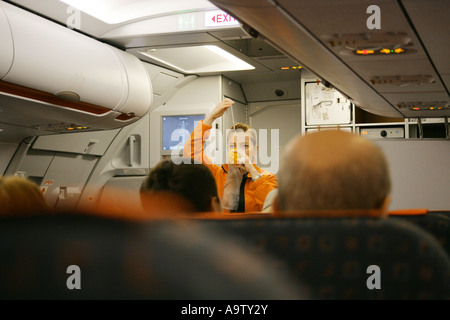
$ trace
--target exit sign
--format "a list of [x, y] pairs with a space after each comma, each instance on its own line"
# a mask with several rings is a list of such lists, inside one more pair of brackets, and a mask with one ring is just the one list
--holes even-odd
[[205, 13], [205, 26], [208, 27], [234, 26], [236, 26], [240, 25], [239, 21], [237, 20], [227, 13], [223, 11], [219, 10], [215, 10], [213, 11], [209, 11]]

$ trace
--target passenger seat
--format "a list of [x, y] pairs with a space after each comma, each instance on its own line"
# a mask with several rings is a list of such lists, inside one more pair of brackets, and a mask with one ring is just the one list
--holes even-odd
[[[374, 218], [269, 218], [265, 219], [249, 219], [212, 221], [199, 221], [214, 228], [236, 234], [250, 243], [256, 252], [268, 252], [277, 259], [276, 267], [281, 271], [289, 270], [301, 284], [306, 283], [309, 294], [316, 299], [322, 300], [371, 299], [408, 300], [425, 299], [450, 299], [450, 260], [443, 249], [432, 235], [420, 228], [408, 222], [393, 218], [384, 219]], [[377, 283], [377, 267], [381, 289], [368, 288]], [[368, 286], [367, 281], [373, 284]]]

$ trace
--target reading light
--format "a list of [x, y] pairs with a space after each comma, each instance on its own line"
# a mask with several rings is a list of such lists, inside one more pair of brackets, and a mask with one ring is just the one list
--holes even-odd
[[442, 107], [434, 107], [426, 106], [423, 106], [419, 107], [414, 107], [410, 108], [410, 110], [417, 111], [421, 111], [428, 110], [432, 111], [437, 110], [442, 110], [446, 108]]
[[303, 68], [302, 66], [293, 66], [291, 67], [282, 67], [279, 69], [284, 70], [299, 70]]
[[256, 68], [217, 46], [211, 45], [204, 45], [202, 46], [195, 46], [179, 47], [155, 49], [151, 49], [143, 51], [138, 51], [142, 54], [158, 62], [182, 72], [186, 74], [192, 74], [218, 72], [245, 70], [252, 70]]
[[90, 128], [88, 127], [83, 126], [85, 127], [83, 127], [79, 126], [77, 127], [68, 127], [67, 129], [68, 131], [81, 130], [86, 130]]
[[386, 48], [384, 48], [379, 50], [375, 50], [359, 49], [354, 51], [355, 54], [358, 55], [388, 55], [395, 54], [393, 55], [407, 53], [407, 51], [406, 50], [401, 48], [392, 49]]
[[408, 108], [409, 110], [416, 111], [422, 111], [426, 110], [427, 111], [432, 110], [430, 111], [439, 110], [444, 110], [450, 109], [450, 106], [448, 101], [415, 101], [413, 102], [401, 102], [397, 105], [399, 109]]
[[356, 50], [356, 54], [361, 55], [365, 55], [374, 54], [374, 50]]
[[144, 17], [155, 16], [171, 13], [179, 13], [188, 10], [196, 10], [210, 8], [216, 8], [207, 0], [181, 0], [159, 1], [135, 0], [60, 0], [60, 1], [69, 5], [108, 24], [115, 24]]

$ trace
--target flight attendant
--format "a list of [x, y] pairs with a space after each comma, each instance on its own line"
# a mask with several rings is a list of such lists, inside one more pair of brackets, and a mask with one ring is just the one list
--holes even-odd
[[213, 164], [211, 160], [204, 153], [204, 144], [210, 134], [210, 130], [214, 121], [222, 116], [234, 103], [231, 99], [224, 99], [197, 125], [184, 147], [184, 157], [189, 157], [208, 166], [212, 173], [215, 179], [224, 212], [261, 212], [267, 195], [271, 191], [277, 188], [277, 180], [275, 175], [254, 165], [258, 148], [255, 130], [245, 124], [239, 123], [234, 124], [227, 137], [227, 142], [228, 160], [226, 164], [220, 165]]

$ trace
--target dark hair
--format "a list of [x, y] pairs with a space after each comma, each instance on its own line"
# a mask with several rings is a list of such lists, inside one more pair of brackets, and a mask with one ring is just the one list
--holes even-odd
[[162, 194], [172, 194], [177, 197], [181, 197], [193, 205], [193, 210], [199, 212], [206, 212], [211, 211], [211, 201], [213, 197], [218, 197], [216, 182], [211, 172], [208, 167], [202, 164], [191, 164], [189, 160], [184, 161], [178, 165], [169, 160], [164, 160], [152, 169], [147, 177], [143, 182], [140, 190], [141, 198], [150, 193], [154, 194], [158, 192]]

